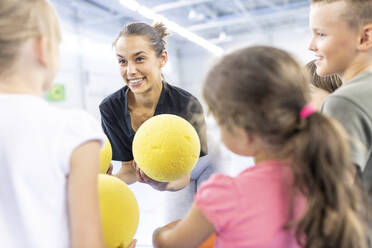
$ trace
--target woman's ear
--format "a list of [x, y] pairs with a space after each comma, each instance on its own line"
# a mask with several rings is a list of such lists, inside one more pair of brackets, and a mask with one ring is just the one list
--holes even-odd
[[166, 62], [167, 64], [168, 59], [168, 55], [167, 50], [163, 50], [161, 54], [161, 60], [160, 64], [161, 62], [161, 67], [165, 66]]

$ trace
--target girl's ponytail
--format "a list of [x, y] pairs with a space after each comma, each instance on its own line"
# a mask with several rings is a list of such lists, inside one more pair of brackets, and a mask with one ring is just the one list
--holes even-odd
[[332, 248], [367, 248], [367, 235], [368, 225], [366, 220], [367, 212], [364, 208], [368, 205], [360, 188], [354, 182], [355, 172], [355, 168], [350, 159], [349, 151], [349, 147], [345, 133], [342, 127], [332, 119], [326, 117], [320, 113], [316, 112], [301, 120], [301, 129], [293, 138], [294, 162], [292, 168], [294, 175], [294, 184], [307, 199], [307, 210], [304, 214], [303, 218], [297, 223], [297, 239], [304, 247], [309, 248], [327, 247]]

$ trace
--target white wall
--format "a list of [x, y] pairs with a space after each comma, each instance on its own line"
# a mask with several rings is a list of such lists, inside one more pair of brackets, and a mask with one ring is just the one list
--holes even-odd
[[[245, 34], [235, 38], [229, 43], [222, 46], [226, 53], [243, 47], [255, 45], [267, 45], [281, 48], [289, 52], [296, 57], [299, 62], [304, 64], [314, 58], [311, 52], [307, 49], [311, 36], [310, 32], [307, 26], [298, 26], [295, 28], [283, 28], [264, 33], [259, 33]], [[188, 44], [183, 48], [181, 50], [180, 62], [181, 68], [182, 84], [186, 89], [190, 89], [193, 93], [198, 95], [203, 81], [208, 70], [218, 58], [217, 58], [207, 51], [193, 45]]]

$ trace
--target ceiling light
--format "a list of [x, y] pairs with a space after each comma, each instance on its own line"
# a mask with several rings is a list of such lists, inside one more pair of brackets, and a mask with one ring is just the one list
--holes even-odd
[[133, 11], [137, 12], [144, 17], [152, 20], [161, 22], [166, 25], [168, 29], [191, 41], [204, 48], [216, 55], [220, 55], [223, 53], [223, 49], [217, 46], [203, 38], [188, 30], [182, 27], [176, 23], [167, 19], [167, 18], [157, 13], [151, 9], [140, 4], [134, 0], [118, 0], [123, 6], [128, 8]]
[[225, 32], [223, 31], [222, 30], [219, 34], [219, 35], [218, 39], [221, 40], [226, 40], [227, 36]]
[[195, 10], [193, 9], [192, 8], [189, 12], [188, 17], [190, 19], [195, 19], [197, 16], [197, 14]]

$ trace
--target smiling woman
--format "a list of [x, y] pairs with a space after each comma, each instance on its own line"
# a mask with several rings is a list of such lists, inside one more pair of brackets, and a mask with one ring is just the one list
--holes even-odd
[[151, 95], [158, 95], [161, 90], [161, 72], [160, 68], [167, 62], [167, 51], [163, 50], [158, 56], [150, 45], [145, 36], [128, 36], [126, 37], [122, 37], [118, 39], [115, 46], [121, 75], [132, 92], [136, 95], [147, 93], [151, 93]]
[[[131, 23], [123, 28], [113, 43], [116, 53], [120, 73], [125, 83], [124, 87], [104, 99], [100, 105], [100, 110], [102, 122], [102, 126], [112, 145], [113, 155], [113, 160], [122, 161], [122, 166], [116, 176], [129, 184], [136, 182], [146, 183], [161, 191], [178, 191], [182, 189], [183, 198], [189, 198], [191, 204], [193, 195], [201, 181], [208, 178], [213, 171], [207, 159], [206, 127], [202, 107], [198, 100], [187, 91], [171, 85], [164, 81], [161, 69], [167, 63], [168, 55], [165, 45], [165, 38], [168, 34], [166, 27], [160, 23], [151, 26], [145, 23]], [[200, 158], [193, 172], [185, 177], [175, 181], [167, 183], [154, 181], [137, 168], [132, 152], [132, 144], [135, 133], [141, 125], [148, 119], [158, 114], [172, 114], [180, 116], [190, 122], [198, 133], [201, 143]], [[182, 198], [184, 213], [188, 210], [188, 206], [184, 206], [185, 199]]]

